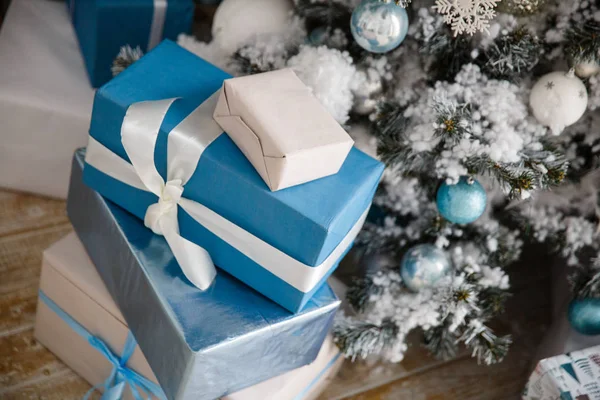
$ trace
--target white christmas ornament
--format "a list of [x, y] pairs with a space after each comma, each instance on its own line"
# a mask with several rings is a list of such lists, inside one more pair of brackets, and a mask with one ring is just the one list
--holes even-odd
[[536, 119], [541, 124], [549, 127], [554, 135], [558, 135], [562, 132], [564, 128], [577, 122], [583, 115], [586, 110], [588, 101], [588, 96], [586, 88], [582, 81], [576, 77], [574, 71], [572, 70], [568, 72], [552, 72], [541, 77], [532, 89], [530, 96], [530, 106]]
[[439, 14], [443, 15], [445, 22], [451, 26], [455, 36], [464, 33], [472, 35], [479, 31], [487, 31], [491, 21], [495, 15], [495, 10], [497, 3], [501, 0], [436, 0], [434, 8]]
[[584, 62], [574, 65], [576, 75], [581, 78], [588, 78], [597, 74], [600, 73], [600, 64], [594, 61], [587, 61], [589, 62]]
[[217, 9], [213, 20], [212, 33], [214, 41], [226, 52], [233, 53], [257, 35], [284, 33], [288, 28], [288, 23], [292, 8], [291, 0], [224, 0]]

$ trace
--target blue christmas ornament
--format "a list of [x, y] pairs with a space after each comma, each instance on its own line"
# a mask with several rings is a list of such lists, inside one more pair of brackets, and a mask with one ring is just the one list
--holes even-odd
[[568, 318], [571, 325], [577, 332], [586, 335], [600, 335], [600, 299], [589, 298], [587, 299], [575, 299], [570, 303], [568, 311]]
[[402, 7], [389, 0], [363, 0], [352, 13], [351, 22], [351, 31], [357, 43], [366, 50], [375, 53], [384, 53], [392, 50], [399, 46], [406, 36], [409, 24], [408, 17], [406, 10]]
[[485, 190], [479, 182], [473, 179], [465, 177], [461, 177], [458, 183], [453, 185], [443, 183], [437, 193], [437, 208], [441, 215], [447, 220], [453, 223], [462, 224], [467, 224], [475, 221], [484, 213], [487, 203], [487, 195]]
[[414, 291], [418, 291], [423, 288], [434, 286], [438, 280], [447, 275], [451, 268], [451, 262], [446, 252], [431, 244], [422, 244], [413, 247], [406, 252], [401, 261], [400, 267], [400, 271], [403, 281], [408, 288]]
[[315, 46], [319, 46], [323, 44], [324, 44], [327, 39], [328, 35], [328, 29], [325, 27], [317, 27], [310, 33], [306, 39], [306, 43]]

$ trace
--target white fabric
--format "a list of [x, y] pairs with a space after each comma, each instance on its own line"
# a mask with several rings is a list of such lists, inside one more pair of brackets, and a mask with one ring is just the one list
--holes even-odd
[[156, 170], [153, 159], [156, 140], [161, 123], [173, 99], [135, 103], [129, 107], [122, 128], [122, 141], [132, 165], [121, 159], [90, 136], [86, 156], [86, 162], [111, 177], [131, 186], [152, 192], [159, 197], [159, 202], [147, 210], [145, 224], [158, 234], [163, 234], [185, 274], [197, 286], [202, 288], [205, 282], [204, 271], [210, 271], [207, 265], [198, 268], [198, 260], [208, 261], [208, 254], [202, 257], [204, 250], [180, 236], [177, 221], [177, 204], [204, 227], [261, 266], [300, 291], [306, 293], [312, 290], [332, 268], [358, 234], [366, 218], [368, 208], [348, 234], [321, 265], [314, 267], [308, 266], [293, 258], [236, 225], [199, 203], [181, 197], [182, 189], [195, 170], [203, 150], [221, 134], [221, 130], [212, 119], [209, 110], [213, 110], [217, 98], [214, 94], [180, 123], [169, 136], [167, 184]]
[[13, 0], [0, 31], [0, 118], [2, 129], [0, 152], [0, 186], [62, 198], [66, 197], [72, 156], [75, 149], [86, 144], [94, 93], [90, 86], [65, 2], [41, 0]]

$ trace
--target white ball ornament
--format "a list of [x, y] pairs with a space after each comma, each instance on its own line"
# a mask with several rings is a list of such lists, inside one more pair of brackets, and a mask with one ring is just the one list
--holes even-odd
[[214, 16], [212, 30], [213, 40], [226, 52], [231, 53], [235, 52], [255, 36], [265, 34], [275, 34], [285, 32], [289, 27], [289, 19], [292, 8], [292, 0], [223, 0], [217, 9]]
[[588, 97], [586, 88], [582, 81], [575, 74], [573, 69], [568, 72], [552, 72], [541, 77], [532, 89], [530, 96], [530, 106], [536, 119], [539, 123], [549, 127], [554, 135], [558, 135], [562, 132], [564, 128], [577, 122], [583, 115], [587, 109]]

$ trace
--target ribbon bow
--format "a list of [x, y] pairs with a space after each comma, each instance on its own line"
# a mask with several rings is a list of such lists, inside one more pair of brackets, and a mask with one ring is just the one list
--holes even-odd
[[105, 390], [100, 400], [117, 400], [122, 398], [123, 392], [128, 384], [135, 399], [136, 400], [143, 400], [140, 390], [148, 400], [152, 395], [162, 400], [166, 400], [166, 398], [158, 385], [126, 366], [129, 359], [133, 353], [137, 344], [133, 335], [129, 331], [124, 347], [122, 357], [118, 356], [99, 338], [90, 333], [41, 291], [39, 291], [39, 298], [77, 333], [88, 341], [90, 345], [102, 354], [113, 366], [111, 373], [104, 382], [93, 387], [84, 395], [83, 400], [87, 400], [92, 393], [100, 388], [104, 388]]
[[[216, 271], [209, 253], [203, 248], [179, 235], [178, 206], [188, 211], [194, 206], [191, 201], [182, 197], [185, 185], [195, 171], [201, 155], [205, 149], [223, 131], [215, 123], [206, 125], [206, 114], [211, 115], [217, 100], [218, 93], [200, 105], [194, 114], [195, 118], [186, 118], [169, 133], [168, 140], [167, 182], [166, 183], [156, 169], [154, 159], [154, 151], [161, 124], [174, 99], [134, 103], [128, 109], [121, 128], [121, 137], [122, 143], [134, 169], [145, 189], [153, 193], [158, 197], [158, 202], [148, 207], [144, 219], [145, 225], [155, 233], [164, 236], [187, 279], [202, 291], [208, 288], [216, 275]], [[203, 123], [199, 124], [196, 118], [201, 118]]]

